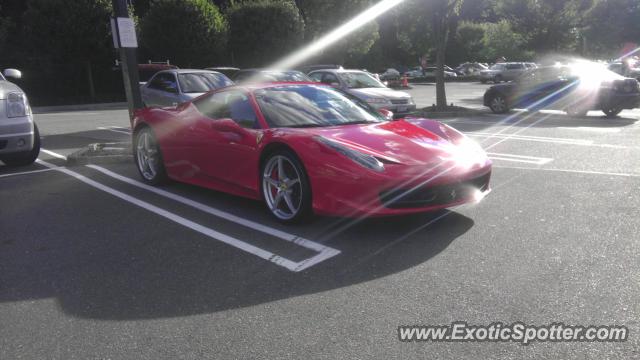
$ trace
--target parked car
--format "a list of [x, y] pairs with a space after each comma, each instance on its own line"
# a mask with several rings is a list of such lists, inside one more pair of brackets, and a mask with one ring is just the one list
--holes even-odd
[[323, 83], [332, 86], [352, 95], [366, 102], [377, 109], [386, 109], [393, 112], [397, 117], [401, 117], [415, 111], [416, 107], [415, 103], [412, 98], [408, 93], [391, 89], [367, 73], [359, 70], [335, 70], [329, 69], [311, 72], [309, 75], [314, 81]]
[[420, 67], [414, 67], [404, 73], [404, 76], [406, 76], [410, 78], [413, 78], [424, 77], [424, 73], [422, 68]]
[[171, 70], [178, 69], [177, 66], [166, 63], [149, 63], [145, 64], [138, 64], [139, 81], [140, 85], [143, 85], [147, 82], [158, 72], [164, 70]]
[[327, 69], [341, 69], [342, 67], [341, 65], [333, 64], [324, 64], [326, 65], [318, 64], [314, 64], [312, 65], [308, 65], [302, 66], [298, 69], [302, 72], [306, 74], [316, 70]]
[[228, 78], [233, 79], [237, 73], [238, 71], [239, 73], [240, 69], [235, 67], [209, 67], [204, 69], [207, 70], [218, 72], [223, 74], [228, 77]]
[[21, 166], [28, 165], [34, 162], [39, 155], [40, 149], [40, 138], [38, 128], [34, 121], [29, 103], [26, 95], [20, 87], [13, 83], [6, 80], [6, 78], [20, 79], [22, 75], [20, 71], [15, 69], [6, 69], [0, 76], [0, 161], [10, 166]]
[[479, 63], [471, 63], [467, 62], [469, 63], [464, 63], [460, 65], [456, 68], [456, 71], [464, 76], [471, 76], [479, 74], [481, 70], [486, 70], [489, 68], [483, 64]]
[[233, 85], [233, 82], [223, 74], [214, 71], [190, 69], [175, 69], [173, 70], [164, 70], [157, 73], [145, 84], [141, 86], [141, 93], [143, 102], [145, 106], [175, 106], [180, 103], [190, 100], [211, 90]]
[[167, 178], [263, 201], [271, 215], [283, 222], [295, 222], [313, 213], [351, 217], [394, 215], [425, 212], [477, 201], [489, 191], [491, 163], [482, 148], [457, 130], [433, 120], [419, 119], [391, 121], [371, 107], [334, 88], [320, 84], [286, 83], [270, 83], [224, 88], [173, 108], [137, 110], [133, 124], [133, 144], [135, 163], [143, 181], [153, 185], [160, 184]]
[[634, 78], [640, 81], [640, 62], [631, 62], [626, 65], [619, 61], [617, 62], [613, 62], [607, 65], [608, 69], [620, 75]]
[[[436, 67], [425, 67], [423, 71], [424, 77], [431, 78], [435, 78], [437, 69]], [[447, 78], [454, 78], [458, 76], [457, 73], [447, 66], [444, 71], [444, 77]]]
[[640, 106], [640, 90], [638, 81], [631, 78], [625, 78], [608, 70], [603, 66], [595, 64], [574, 64], [566, 66], [555, 66], [538, 68], [528, 72], [513, 82], [491, 86], [484, 95], [484, 105], [489, 107], [495, 113], [504, 113], [513, 108], [525, 108], [533, 110], [544, 109], [554, 109], [567, 111], [570, 115], [583, 116], [590, 110], [601, 110], [609, 117], [615, 117], [620, 111]]
[[385, 86], [392, 87], [399, 87], [401, 84], [401, 75], [399, 71], [393, 68], [387, 68], [386, 70], [380, 73], [378, 78]]
[[245, 83], [250, 82], [254, 83], [267, 82], [310, 82], [311, 80], [309, 77], [300, 71], [294, 70], [283, 70], [261, 69], [244, 69], [239, 71], [233, 79], [237, 83]]
[[495, 64], [488, 69], [480, 71], [480, 82], [485, 83], [491, 81], [495, 83], [499, 83], [503, 81], [510, 81], [515, 79], [528, 70], [526, 64], [522, 62], [510, 62], [506, 63], [499, 63]]

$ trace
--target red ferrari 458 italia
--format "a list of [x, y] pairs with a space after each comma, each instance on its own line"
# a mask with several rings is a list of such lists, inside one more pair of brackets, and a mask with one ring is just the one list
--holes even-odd
[[385, 111], [381, 114], [362, 101], [331, 87], [313, 83], [273, 83], [226, 88], [211, 92], [173, 108], [147, 108], [137, 111], [133, 120], [133, 150], [136, 163], [144, 182], [157, 185], [168, 178], [242, 196], [264, 201], [269, 211], [279, 220], [289, 222], [299, 220], [312, 213], [353, 217], [405, 214], [436, 210], [478, 200], [488, 192], [492, 164], [481, 147], [453, 128], [435, 121], [424, 119], [391, 120]]

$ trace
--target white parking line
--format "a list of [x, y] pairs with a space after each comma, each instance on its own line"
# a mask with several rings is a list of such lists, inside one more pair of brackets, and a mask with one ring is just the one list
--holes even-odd
[[207, 213], [226, 220], [270, 235], [315, 251], [322, 252], [331, 249], [319, 243], [290, 234], [232, 214], [195, 201], [168, 191], [142, 183], [142, 182], [126, 177], [99, 166], [95, 165], [85, 165], [115, 179], [181, 203]]
[[[37, 162], [52, 170], [56, 170], [73, 177], [93, 187], [106, 192], [123, 200], [145, 209], [214, 239], [222, 242], [286, 268], [291, 271], [298, 272], [306, 269], [339, 254], [339, 250], [260, 224], [208, 206], [178, 195], [145, 184], [125, 177], [98, 166], [91, 165], [87, 166], [116, 179], [158, 194], [208, 213], [281, 239], [318, 252], [315, 256], [296, 262], [212, 229], [204, 226], [144, 201], [114, 189], [66, 168], [57, 166], [38, 159]], [[46, 153], [58, 158], [67, 158], [60, 154], [47, 150]]]
[[491, 160], [501, 160], [506, 161], [527, 163], [541, 165], [548, 163], [554, 160], [553, 158], [546, 158], [520, 155], [499, 153], [494, 153], [488, 152], [487, 154]]
[[610, 172], [593, 171], [585, 170], [562, 169], [556, 168], [529, 167], [508, 166], [495, 165], [492, 167], [497, 168], [515, 169], [524, 170], [546, 171], [553, 172], [560, 172], [582, 174], [601, 175], [610, 176], [627, 177], [640, 178], [640, 174]]
[[65, 160], [67, 160], [67, 157], [63, 155], [59, 154], [49, 150], [41, 148], [40, 151], [45, 153], [53, 157]]
[[45, 172], [53, 170], [52, 168], [45, 168], [47, 169], [42, 169], [30, 171], [19, 172], [15, 173], [1, 174], [0, 177], [1, 178], [9, 177], [14, 176], [26, 175], [31, 174]]
[[97, 129], [101, 130], [105, 130], [123, 134], [130, 135], [132, 133], [124, 128], [112, 126], [107, 126], [105, 127], [98, 127]]
[[578, 145], [592, 145], [593, 141], [589, 140], [566, 138], [544, 137], [537, 136], [519, 135], [503, 133], [497, 133], [471, 132], [465, 133], [469, 136], [473, 136], [493, 138], [498, 138], [518, 140], [546, 142], [567, 144]]

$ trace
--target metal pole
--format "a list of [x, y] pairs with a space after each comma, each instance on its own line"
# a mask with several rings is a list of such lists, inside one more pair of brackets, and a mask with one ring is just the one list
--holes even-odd
[[[134, 110], [139, 109], [143, 107], [139, 86], [139, 78], [136, 51], [136, 48], [129, 48], [119, 47], [120, 59], [120, 63], [122, 71], [123, 79], [130, 117], [132, 120]], [[126, 0], [112, 0], [112, 3], [115, 17], [128, 18], [129, 16]]]

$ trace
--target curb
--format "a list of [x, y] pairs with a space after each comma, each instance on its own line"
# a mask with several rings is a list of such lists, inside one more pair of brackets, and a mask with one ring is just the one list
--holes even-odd
[[92, 164], [105, 164], [128, 163], [133, 162], [131, 143], [125, 142], [127, 143], [99, 143], [91, 144], [67, 156], [67, 165], [72, 166]]
[[118, 110], [127, 109], [128, 107], [127, 102], [118, 102], [116, 103], [108, 103], [86, 104], [71, 105], [53, 106], [44, 106], [32, 107], [32, 112], [35, 114], [39, 114], [57, 112], [77, 111], [96, 110]]

